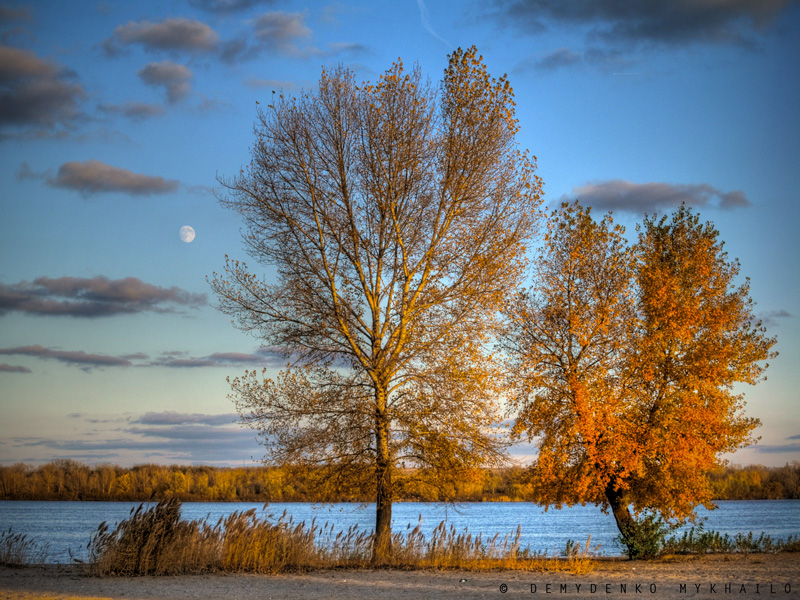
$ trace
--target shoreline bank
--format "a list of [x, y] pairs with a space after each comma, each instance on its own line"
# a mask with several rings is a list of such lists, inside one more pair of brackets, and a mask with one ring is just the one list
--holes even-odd
[[89, 577], [79, 565], [53, 565], [18, 568], [0, 567], [0, 600], [78, 600], [104, 598], [124, 598], [130, 600], [208, 600], [226, 598], [248, 600], [324, 598], [328, 600], [393, 599], [506, 598], [513, 597], [573, 599], [646, 597], [655, 600], [670, 600], [676, 598], [764, 598], [777, 599], [800, 598], [800, 553], [781, 554], [686, 556], [668, 557], [653, 561], [595, 560], [593, 572], [577, 575], [561, 572], [521, 571], [500, 571], [353, 569], [317, 570], [304, 573], [265, 575], [218, 573], [197, 575], [150, 577]]

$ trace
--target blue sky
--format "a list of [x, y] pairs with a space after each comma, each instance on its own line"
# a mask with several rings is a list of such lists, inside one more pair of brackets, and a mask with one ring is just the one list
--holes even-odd
[[[729, 457], [734, 463], [778, 465], [800, 459], [800, 353], [798, 243], [800, 170], [800, 4], [795, 0], [598, 0], [366, 1], [203, 0], [115, 1], [0, 3], [0, 463], [38, 463], [62, 457], [89, 462], [250, 464], [262, 454], [251, 432], [237, 427], [226, 378], [256, 367], [278, 368], [282, 362], [216, 311], [206, 278], [223, 269], [225, 255], [244, 259], [237, 215], [220, 207], [213, 195], [217, 177], [234, 174], [249, 161], [257, 101], [268, 101], [273, 90], [289, 95], [314, 87], [322, 67], [344, 64], [362, 80], [374, 80], [399, 57], [439, 81], [451, 50], [476, 44], [493, 75], [508, 73], [516, 94], [520, 145], [536, 154], [548, 204], [577, 197], [600, 213], [610, 209], [630, 231], [644, 213], [667, 212], [684, 200], [717, 225], [731, 257], [739, 257], [760, 315], [777, 338], [779, 355], [758, 387], [743, 387], [749, 415], [762, 419], [760, 444]], [[193, 242], [182, 242], [178, 230], [188, 224], [197, 232]], [[520, 445], [513, 454], [523, 459], [531, 450]]]

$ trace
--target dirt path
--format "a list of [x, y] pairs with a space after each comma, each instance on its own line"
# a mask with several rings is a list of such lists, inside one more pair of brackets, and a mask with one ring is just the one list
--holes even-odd
[[507, 571], [489, 572], [369, 570], [316, 571], [311, 573], [274, 576], [221, 574], [164, 577], [98, 578], [85, 576], [75, 567], [0, 568], [0, 600], [82, 600], [104, 598], [136, 600], [187, 600], [350, 599], [408, 599], [535, 598], [553, 600], [639, 598], [662, 600], [675, 598], [780, 600], [800, 597], [800, 554], [725, 556], [663, 560], [656, 562], [598, 561], [592, 573], [582, 574]]

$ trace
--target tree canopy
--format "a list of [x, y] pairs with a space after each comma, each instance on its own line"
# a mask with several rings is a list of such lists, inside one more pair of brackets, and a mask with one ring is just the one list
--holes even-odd
[[322, 72], [318, 89], [291, 99], [280, 96], [259, 113], [251, 164], [236, 177], [222, 181], [227, 191], [221, 202], [240, 213], [247, 229], [243, 239], [250, 255], [270, 271], [262, 278], [234, 259], [212, 282], [223, 310], [234, 316], [238, 325], [284, 353], [291, 364], [274, 381], [250, 372], [232, 381], [233, 395], [243, 421], [261, 433], [271, 463], [309, 467], [322, 474], [320, 487], [370, 480], [376, 499], [376, 563], [390, 553], [391, 505], [395, 492], [393, 474], [405, 464], [443, 489], [464, 469], [499, 461], [503, 444], [494, 431], [504, 381], [499, 360], [491, 351], [501, 310], [524, 276], [527, 249], [540, 221], [541, 181], [535, 174], [535, 160], [517, 147], [513, 92], [505, 76], [493, 80], [474, 47], [453, 52], [438, 89], [425, 80], [417, 67], [408, 72], [398, 61], [375, 83], [356, 84], [353, 73], [343, 68]]
[[738, 283], [739, 261], [728, 259], [716, 229], [684, 206], [669, 216], [644, 218], [636, 244], [627, 243], [622, 226], [614, 225], [609, 214], [598, 222], [577, 203], [553, 211], [549, 232], [534, 265], [534, 286], [509, 306], [507, 344], [515, 392], [511, 404], [518, 412], [513, 432], [535, 441], [540, 454], [532, 467], [538, 495], [551, 505], [591, 502], [611, 509], [623, 536], [635, 537], [637, 522], [633, 516], [649, 511], [668, 519], [690, 519], [697, 504], [711, 505], [712, 491], [705, 473], [719, 464], [720, 455], [752, 443], [757, 420], [743, 415], [743, 396], [733, 388], [738, 383], [755, 384], [761, 379], [774, 342], [754, 316], [748, 281]]

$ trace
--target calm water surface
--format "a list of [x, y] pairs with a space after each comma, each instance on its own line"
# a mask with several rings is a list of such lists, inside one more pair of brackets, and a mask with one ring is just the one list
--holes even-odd
[[[460, 532], [466, 528], [473, 534], [481, 533], [484, 538], [495, 535], [513, 537], [518, 525], [522, 527], [521, 545], [534, 551], [555, 553], [563, 549], [569, 538], [584, 544], [590, 534], [592, 547], [599, 545], [598, 554], [617, 555], [622, 551], [615, 539], [618, 534], [613, 516], [604, 514], [595, 506], [579, 506], [544, 512], [539, 505], [527, 503], [485, 503], [463, 504], [455, 508], [432, 503], [395, 503], [393, 507], [393, 531], [400, 532], [415, 527], [421, 518], [423, 531], [427, 536], [443, 520]], [[138, 503], [112, 502], [52, 502], [0, 501], [0, 530], [23, 534], [39, 542], [50, 544], [51, 562], [70, 563], [70, 555], [83, 559], [87, 558], [86, 545], [101, 522], [115, 523], [125, 519]], [[716, 511], [699, 510], [705, 528], [733, 535], [752, 531], [756, 534], [763, 532], [777, 539], [800, 534], [800, 500], [779, 500], [775, 501], [720, 501]], [[374, 525], [374, 505], [344, 504], [323, 505], [299, 503], [276, 504], [266, 506], [266, 514], [277, 520], [284, 512], [296, 522], [316, 520], [317, 524], [331, 523], [338, 531], [357, 526], [360, 530], [371, 531]], [[262, 515], [265, 506], [260, 503], [183, 503], [182, 513], [183, 519], [205, 519], [212, 523], [233, 512], [254, 508]]]

